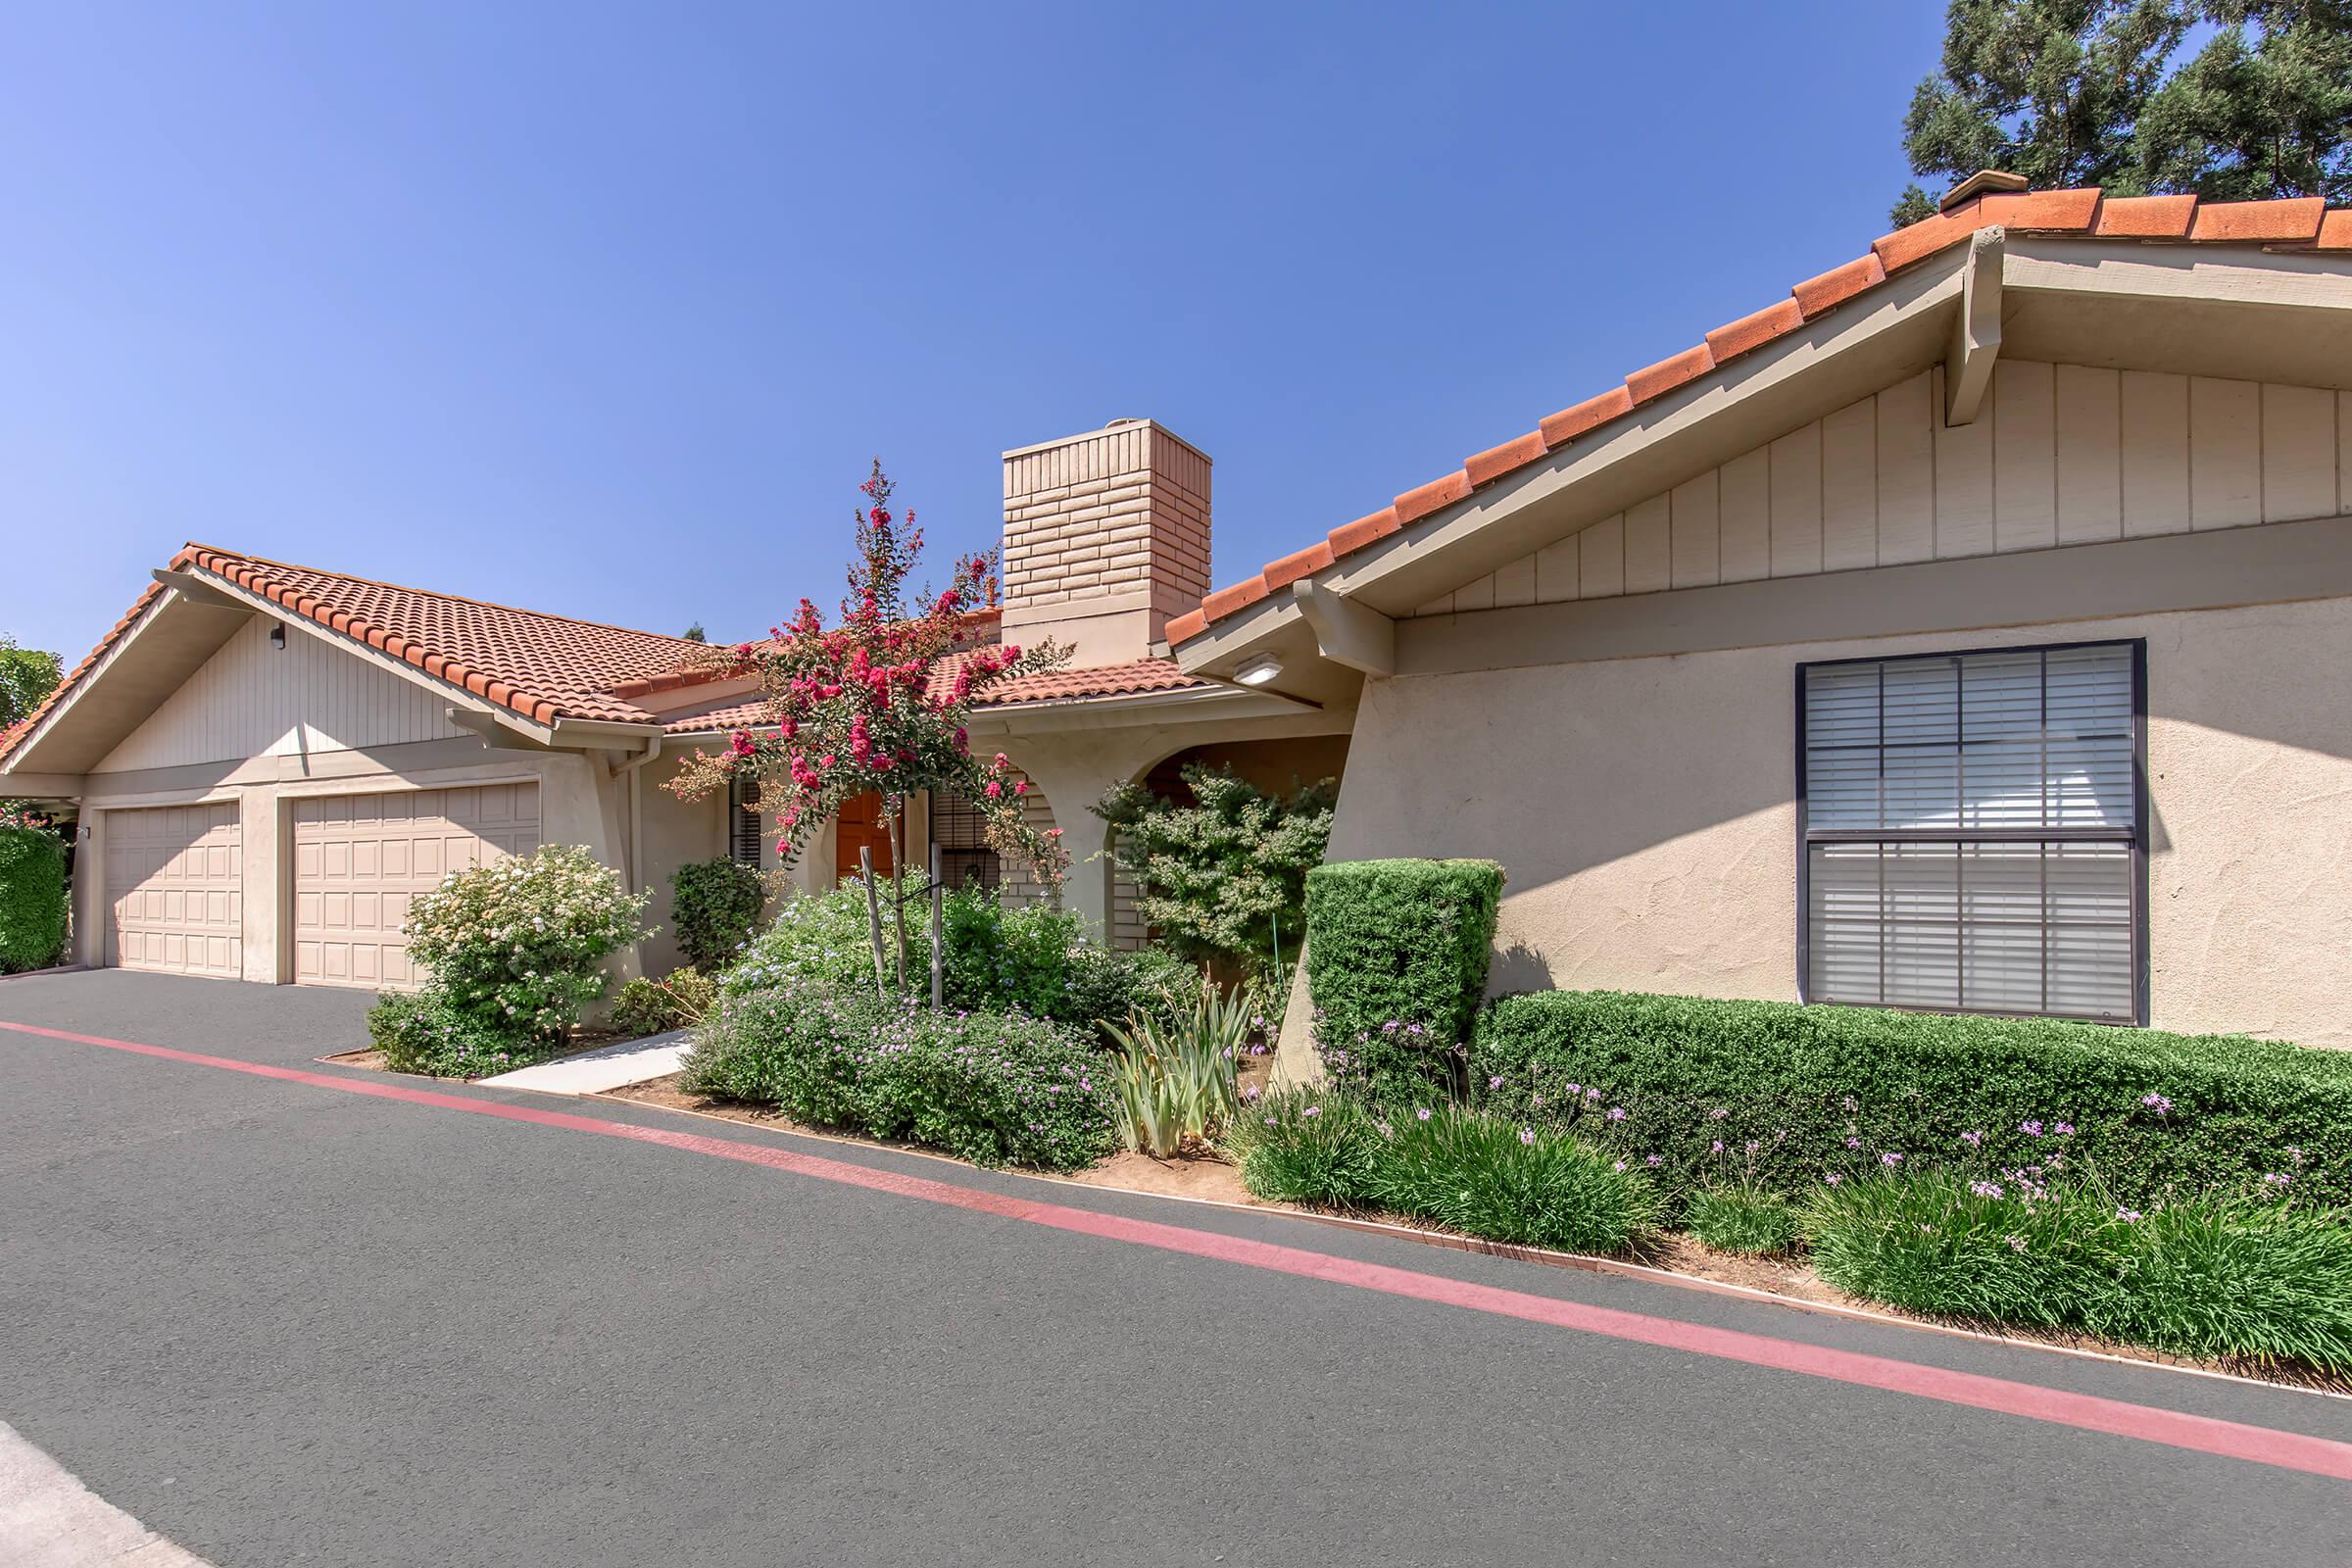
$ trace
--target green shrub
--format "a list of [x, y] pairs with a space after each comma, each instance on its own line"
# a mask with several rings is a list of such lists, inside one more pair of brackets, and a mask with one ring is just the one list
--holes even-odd
[[1544, 1128], [1518, 1125], [1444, 1103], [1379, 1109], [1348, 1094], [1293, 1090], [1269, 1095], [1238, 1115], [1228, 1143], [1249, 1192], [1263, 1200], [1340, 1208], [1378, 1207], [1493, 1241], [1584, 1251], [1622, 1252], [1655, 1228], [1661, 1205], [1646, 1177], [1577, 1139]]
[[[976, 1011], [1013, 1011], [1092, 1029], [1138, 1011], [1164, 1021], [1178, 1017], [1200, 986], [1198, 973], [1160, 949], [1126, 954], [1087, 939], [1080, 915], [1044, 905], [1005, 906], [992, 891], [957, 889], [946, 894], [943, 924], [947, 939], [945, 993], [950, 1006]], [[872, 991], [875, 973], [862, 884], [852, 882], [832, 891], [790, 899], [718, 982], [726, 994], [744, 994], [806, 982]], [[927, 897], [909, 909], [909, 995], [927, 998], [929, 947]]]
[[59, 960], [67, 931], [67, 857], [63, 840], [44, 827], [0, 826], [0, 974], [23, 972], [46, 967]]
[[1318, 1043], [1327, 1070], [1342, 1084], [1362, 1085], [1381, 1098], [1463, 1087], [1461, 1052], [1485, 988], [1502, 878], [1500, 866], [1485, 860], [1388, 859], [1329, 863], [1307, 875], [1307, 970]]
[[430, 990], [421, 994], [384, 994], [366, 1017], [369, 1035], [391, 1070], [444, 1078], [474, 1079], [525, 1067], [559, 1053], [561, 1047], [553, 1042], [520, 1040], [485, 1025]]
[[[766, 929], [754, 938], [737, 960], [718, 977], [722, 995], [743, 995], [812, 983], [847, 989], [874, 990], [875, 968], [862, 881], [853, 880], [821, 893], [787, 898]], [[929, 946], [925, 922], [909, 909], [909, 984], [928, 972]]]
[[1230, 960], [1259, 975], [1293, 960], [1301, 937], [1305, 875], [1324, 858], [1336, 804], [1337, 786], [1330, 778], [1297, 789], [1288, 797], [1265, 792], [1227, 768], [1190, 762], [1179, 771], [1193, 799], [1186, 805], [1153, 795], [1140, 782], [1114, 786], [1092, 808], [1113, 827], [1111, 856], [1136, 883], [1142, 916], [1180, 956], [1196, 961]]
[[1250, 1193], [1266, 1200], [1333, 1207], [1365, 1206], [1373, 1201], [1373, 1183], [1384, 1141], [1373, 1112], [1349, 1096], [1300, 1090], [1268, 1095], [1238, 1116], [1226, 1142]]
[[1777, 1195], [1745, 1182], [1727, 1186], [1701, 1188], [1690, 1195], [1686, 1205], [1685, 1223], [1703, 1245], [1717, 1251], [1755, 1255], [1785, 1252], [1797, 1241], [1797, 1219], [1789, 1204]]
[[1380, 1205], [1491, 1241], [1586, 1252], [1623, 1252], [1655, 1226], [1660, 1207], [1646, 1179], [1589, 1144], [1547, 1128], [1522, 1126], [1446, 1103], [1423, 1115], [1419, 1109], [1391, 1117], [1374, 1167], [1370, 1193]]
[[724, 995], [697, 1030], [681, 1081], [692, 1092], [774, 1106], [796, 1120], [937, 1147], [978, 1164], [1068, 1169], [1092, 1164], [1115, 1148], [1111, 1099], [1100, 1054], [1084, 1037], [1054, 1023], [1014, 1014], [947, 1011], [880, 1000], [871, 989], [804, 981], [768, 990]]
[[1738, 1156], [1757, 1183], [1787, 1198], [1810, 1192], [1831, 1172], [1851, 1180], [1898, 1163], [1903, 1168], [2033, 1169], [2042, 1179], [2093, 1164], [2118, 1202], [2149, 1210], [2168, 1198], [2244, 1188], [2266, 1174], [2293, 1174], [2297, 1192], [2327, 1206], [2352, 1201], [2352, 1055], [2232, 1037], [2191, 1037], [2093, 1025], [1625, 994], [1561, 992], [1504, 998], [1481, 1016], [1471, 1055], [1477, 1102], [1508, 1116], [1574, 1127], [1673, 1182], [1695, 1184]]
[[433, 975], [433, 989], [452, 1007], [485, 1029], [515, 1039], [561, 1040], [582, 1006], [602, 996], [608, 979], [602, 960], [639, 938], [645, 897], [627, 895], [617, 871], [600, 862], [585, 848], [551, 845], [518, 857], [451, 873], [435, 889], [413, 900], [405, 925], [410, 956]]
[[612, 1026], [624, 1036], [639, 1037], [691, 1027], [708, 1011], [717, 993], [716, 983], [690, 966], [683, 966], [661, 978], [636, 977], [623, 984], [612, 1007]]
[[672, 873], [670, 919], [677, 945], [688, 964], [706, 975], [723, 969], [756, 934], [766, 897], [764, 882], [757, 869], [724, 858], [683, 864]]
[[2225, 1196], [2190, 1199], [2145, 1214], [2116, 1206], [2094, 1183], [2048, 1188], [2031, 1181], [1971, 1179], [1961, 1172], [1937, 1171], [1822, 1186], [1806, 1202], [1801, 1222], [1820, 1275], [1850, 1293], [1920, 1312], [1985, 1322], [2079, 1330], [2179, 1352], [2269, 1364], [2299, 1363], [2333, 1371], [2352, 1369], [2352, 1215]]

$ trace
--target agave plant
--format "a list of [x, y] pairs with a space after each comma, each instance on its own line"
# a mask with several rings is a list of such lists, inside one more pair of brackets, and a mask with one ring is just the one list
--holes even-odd
[[1125, 1026], [1104, 1022], [1119, 1051], [1113, 1073], [1121, 1137], [1129, 1149], [1163, 1159], [1179, 1151], [1185, 1137], [1204, 1138], [1229, 1123], [1239, 1108], [1238, 1060], [1250, 1028], [1250, 1007], [1243, 996], [1204, 987], [1190, 1013], [1164, 1023], [1140, 1012], [1131, 1013]]

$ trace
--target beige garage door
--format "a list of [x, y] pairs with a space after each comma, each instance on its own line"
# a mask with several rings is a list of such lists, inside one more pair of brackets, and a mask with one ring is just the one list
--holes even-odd
[[380, 793], [302, 799], [294, 806], [296, 983], [413, 990], [423, 978], [412, 970], [399, 930], [412, 896], [434, 887], [447, 872], [529, 851], [539, 845], [539, 802], [536, 782], [458, 789]]
[[241, 977], [241, 870], [238, 806], [234, 801], [184, 807], [114, 810], [106, 813], [105, 877], [112, 907], [110, 939], [111, 962], [126, 968], [235, 978]]

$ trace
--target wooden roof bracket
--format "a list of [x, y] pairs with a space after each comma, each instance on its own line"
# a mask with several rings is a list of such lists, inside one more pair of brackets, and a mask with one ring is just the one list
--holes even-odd
[[1944, 379], [1946, 427], [1968, 425], [1976, 419], [1990, 385], [2001, 343], [2002, 285], [2006, 236], [2004, 227], [1991, 226], [1974, 232], [1962, 270], [1963, 293], [1946, 356]]

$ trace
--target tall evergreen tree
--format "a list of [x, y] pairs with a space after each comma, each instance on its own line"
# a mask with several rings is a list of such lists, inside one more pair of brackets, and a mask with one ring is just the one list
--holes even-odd
[[[1920, 82], [1906, 117], [1904, 146], [1915, 174], [1958, 177], [1992, 167], [2024, 175], [2035, 188], [2099, 185], [2115, 196], [2182, 191], [2222, 200], [2315, 194], [2342, 200], [2352, 182], [2352, 0], [1950, 0], [1940, 72]], [[1934, 214], [1936, 201], [1915, 183], [1905, 190], [1890, 216], [1900, 225]], [[2191, 43], [2200, 24], [2211, 31]]]

